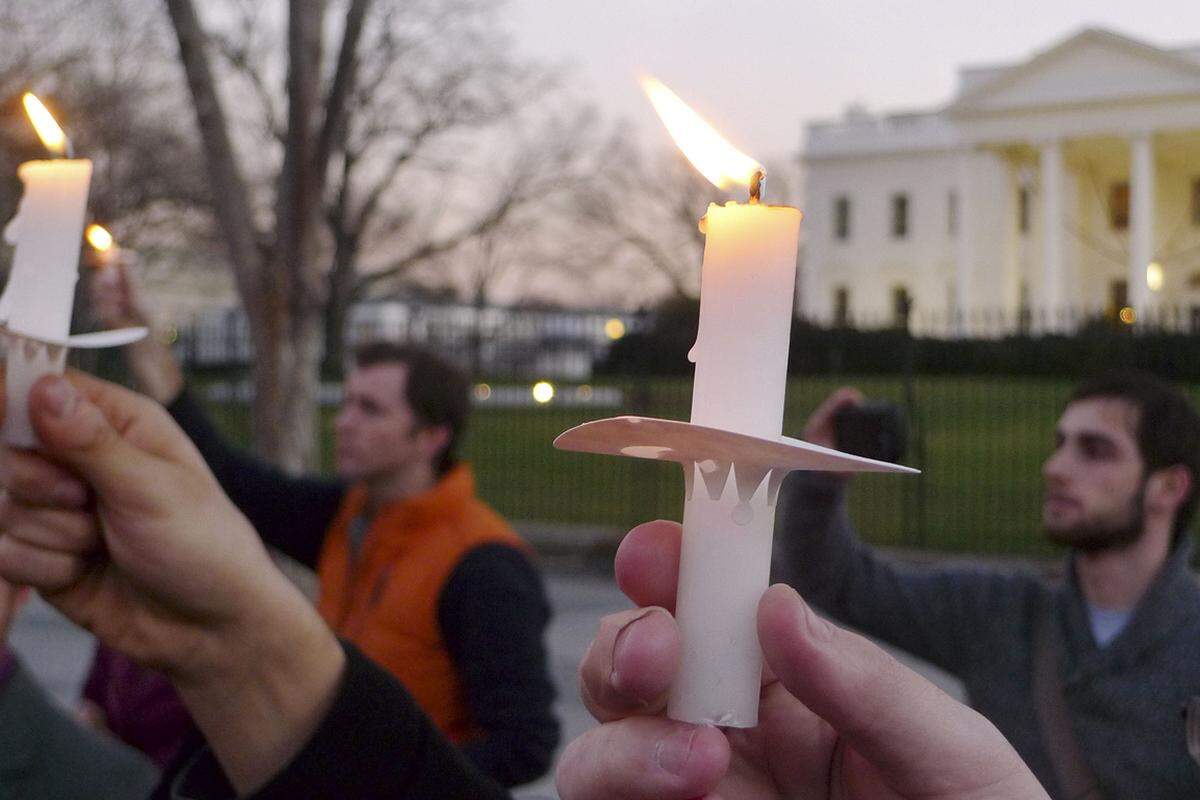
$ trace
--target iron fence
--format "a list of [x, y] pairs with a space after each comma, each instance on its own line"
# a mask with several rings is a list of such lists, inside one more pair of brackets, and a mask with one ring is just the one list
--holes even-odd
[[[865, 536], [873, 542], [909, 548], [999, 554], [1043, 554], [1051, 551], [1040, 534], [1041, 464], [1051, 448], [1056, 418], [1078, 377], [1104, 366], [1144, 367], [1182, 383], [1195, 397], [1200, 389], [1200, 343], [1189, 325], [1159, 326], [1075, 314], [1086, 323], [1064, 328], [1037, 330], [1019, 317], [994, 315], [988, 336], [958, 337], [912, 333], [905, 325], [827, 329], [797, 323], [783, 433], [799, 437], [806, 416], [838, 385], [857, 385], [868, 397], [897, 403], [907, 420], [909, 449], [901, 461], [921, 469], [921, 476], [866, 475], [856, 478], [851, 491], [851, 513]], [[569, 541], [579, 530], [619, 532], [649, 518], [680, 518], [683, 477], [675, 464], [559, 452], [550, 445], [557, 433], [587, 420], [623, 414], [688, 419], [692, 378], [677, 364], [642, 359], [634, 371], [603, 348], [581, 373], [576, 364], [568, 375], [537, 369], [542, 342], [526, 337], [523, 343], [495, 328], [493, 352], [506, 352], [505, 362], [486, 363], [475, 385], [475, 410], [464, 444], [464, 456], [473, 464], [482, 496], [510, 519]], [[233, 358], [227, 363], [191, 364], [192, 379], [226, 432], [239, 443], [250, 442], [246, 365]], [[324, 386], [320, 436], [323, 469], [330, 469], [332, 419], [340, 387]], [[531, 389], [538, 379], [553, 384], [553, 398], [539, 403]], [[656, 334], [653, 318], [640, 329], [642, 347], [653, 347]], [[183, 330], [179, 351], [185, 358], [198, 347]], [[458, 336], [449, 352], [469, 363]], [[239, 343], [231, 352], [252, 353]], [[438, 348], [436, 336], [422, 341]]]

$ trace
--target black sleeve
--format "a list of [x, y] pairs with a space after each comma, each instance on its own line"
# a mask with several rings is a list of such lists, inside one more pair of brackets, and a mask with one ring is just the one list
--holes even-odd
[[[453, 799], [494, 800], [511, 797], [502, 787], [482, 775], [437, 730], [393, 676], [371, 662], [353, 646], [343, 642], [347, 655], [346, 673], [330, 710], [299, 754], [265, 786], [251, 796], [251, 800], [286, 800], [336, 798], [343, 800], [449, 800]], [[223, 800], [236, 796], [210, 749], [204, 748], [185, 761], [179, 771], [165, 777], [156, 797], [178, 800]]]
[[481, 738], [463, 744], [463, 752], [481, 771], [509, 787], [535, 780], [548, 770], [561, 732], [552, 708], [556, 692], [549, 674], [544, 636], [551, 612], [539, 573], [525, 555], [511, 546], [489, 543], [472, 550], [454, 570], [439, 599], [438, 618], [440, 629], [463, 682], [472, 716], [485, 733]]
[[229, 497], [248, 519], [266, 543], [311, 568], [315, 568], [325, 534], [337, 511], [346, 488], [340, 482], [319, 478], [291, 476], [275, 466], [230, 447], [222, 439], [200, 406], [185, 389], [166, 409], [194, 443]]

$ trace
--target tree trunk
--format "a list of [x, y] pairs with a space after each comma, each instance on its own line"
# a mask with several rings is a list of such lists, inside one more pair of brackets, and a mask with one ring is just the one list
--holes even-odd
[[328, 280], [329, 292], [327, 299], [324, 322], [324, 373], [341, 377], [347, 341], [346, 330], [350, 309], [357, 298], [356, 264], [358, 253], [358, 235], [342, 230], [335, 230], [334, 266]]
[[180, 47], [180, 58], [192, 98], [205, 158], [212, 198], [213, 210], [227, 247], [239, 293], [246, 307], [257, 298], [258, 277], [262, 270], [263, 255], [259, 247], [248, 190], [236, 160], [223, 109], [209, 62], [206, 47], [207, 40], [191, 0], [166, 0], [166, 4]]
[[247, 186], [239, 169], [207, 53], [206, 38], [191, 0], [164, 0], [180, 43], [180, 57], [191, 92], [212, 189], [215, 214], [230, 251], [230, 258], [255, 345], [253, 416], [256, 450], [287, 469], [297, 470], [314, 464], [322, 281], [314, 256], [322, 164], [317, 164], [315, 132], [321, 68], [321, 34], [325, 4], [323, 0], [290, 0], [288, 36], [288, 122], [283, 165], [279, 175], [274, 236], [267, 239], [255, 227]]
[[247, 305], [248, 314], [259, 319], [256, 334], [254, 426], [258, 450], [286, 469], [297, 470], [315, 467], [316, 408], [319, 358], [322, 279], [315, 259], [317, 215], [320, 206], [315, 123], [319, 92], [324, 1], [320, 0], [290, 0], [288, 35], [288, 127], [276, 201], [276, 238], [273, 259], [263, 276], [264, 291], [253, 310]]
[[256, 346], [253, 375], [256, 392], [253, 413], [256, 444], [261, 452], [272, 454], [275, 462], [285, 469], [294, 472], [312, 468], [316, 462], [315, 433], [318, 421], [318, 395], [319, 378], [315, 366], [320, 359], [321, 327], [319, 313], [308, 313], [285, 321], [276, 316], [254, 314], [251, 318], [251, 330]]

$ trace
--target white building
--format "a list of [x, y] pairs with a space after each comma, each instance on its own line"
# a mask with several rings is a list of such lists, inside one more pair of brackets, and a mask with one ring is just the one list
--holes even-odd
[[809, 124], [804, 152], [806, 257], [800, 285], [800, 306], [807, 317], [823, 322], [888, 323], [911, 301], [913, 325], [929, 331], [962, 330], [982, 318], [1032, 318], [1035, 326], [1066, 326], [1061, 309], [1091, 314], [1124, 312], [1122, 319], [1144, 318], [1167, 306], [1182, 310], [1190, 326], [1200, 319], [1200, 47], [1163, 49], [1104, 30], [1087, 29], [1020, 63], [961, 68], [956, 95], [947, 106], [933, 111], [875, 116], [852, 110], [840, 121]]

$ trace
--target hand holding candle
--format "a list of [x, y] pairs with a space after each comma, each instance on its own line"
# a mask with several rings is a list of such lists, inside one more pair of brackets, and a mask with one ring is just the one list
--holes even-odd
[[561, 435], [555, 445], [564, 448], [673, 460], [683, 464], [686, 492], [676, 612], [682, 647], [680, 670], [669, 697], [668, 715], [679, 721], [749, 728], [757, 725], [762, 658], [754, 623], [757, 604], [768, 583], [776, 497], [782, 477], [792, 469], [903, 471], [907, 468], [855, 457], [781, 436], [800, 217], [798, 209], [760, 204], [763, 167], [731, 146], [662, 84], [647, 78], [643, 85], [675, 141], [698, 170], [721, 189], [740, 184], [750, 189], [749, 203], [711, 204], [700, 226], [706, 237], [701, 279], [700, 317], [696, 343], [688, 357], [696, 364], [690, 424], [627, 417], [585, 424]]
[[[3, 427], [3, 441], [17, 446], [32, 447], [38, 442], [28, 420], [26, 401], [30, 387], [44, 374], [62, 374], [70, 346], [105, 346], [141, 337], [145, 330], [70, 337], [70, 324], [93, 163], [88, 159], [59, 158], [21, 163], [17, 171], [25, 187], [16, 216], [5, 226], [5, 241], [16, 248], [7, 284], [0, 298], [0, 319], [7, 351], [6, 412]], [[42, 141], [50, 151], [61, 155], [70, 153], [69, 142], [49, 111], [31, 94], [25, 94], [24, 105]]]

